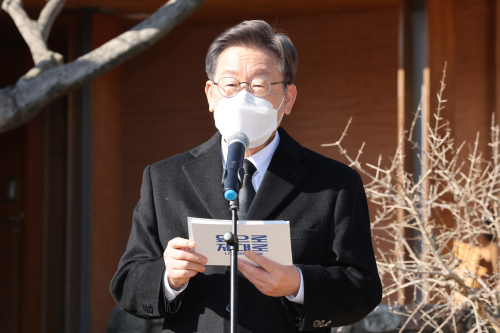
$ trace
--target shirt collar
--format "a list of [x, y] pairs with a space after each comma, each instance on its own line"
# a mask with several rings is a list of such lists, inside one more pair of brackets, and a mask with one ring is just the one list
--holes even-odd
[[[247, 158], [249, 160], [254, 164], [259, 174], [264, 174], [267, 170], [270, 163], [273, 155], [279, 144], [280, 140], [279, 134], [277, 130], [274, 139], [266, 146], [258, 152]], [[226, 163], [228, 151], [228, 146], [225, 141], [223, 137], [221, 137], [222, 157], [223, 168], [226, 169]]]

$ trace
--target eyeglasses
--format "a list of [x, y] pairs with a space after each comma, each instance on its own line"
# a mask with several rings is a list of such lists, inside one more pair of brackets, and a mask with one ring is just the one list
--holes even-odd
[[242, 88], [242, 84], [247, 84], [247, 90], [252, 94], [257, 97], [262, 98], [268, 95], [271, 90], [273, 85], [282, 83], [286, 85], [285, 81], [279, 82], [270, 82], [270, 80], [265, 77], [257, 77], [253, 78], [250, 82], [240, 82], [236, 79], [232, 77], [223, 77], [217, 82], [214, 81], [214, 85], [216, 85], [220, 94], [228, 98], [232, 97], [239, 93]]

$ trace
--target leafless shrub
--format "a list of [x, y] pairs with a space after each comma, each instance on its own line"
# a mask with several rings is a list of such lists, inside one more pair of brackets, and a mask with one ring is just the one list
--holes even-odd
[[[378, 269], [383, 282], [383, 292], [393, 311], [401, 315], [400, 330], [445, 332], [454, 331], [486, 332], [493, 330], [500, 332], [500, 283], [498, 251], [500, 236], [500, 128], [492, 118], [490, 147], [492, 152], [487, 158], [478, 150], [479, 132], [466, 162], [460, 158], [463, 145], [456, 147], [449, 127], [439, 115], [444, 106], [443, 94], [445, 73], [438, 96], [438, 108], [434, 115], [434, 125], [428, 125], [427, 149], [422, 149], [411, 136], [417, 117], [413, 122], [411, 131], [401, 135], [398, 146], [387, 167], [383, 167], [380, 155], [377, 166], [360, 162], [364, 144], [360, 148], [355, 158], [348, 154], [342, 143], [346, 136], [351, 119], [338, 142], [322, 146], [336, 146], [354, 168], [371, 180], [365, 187], [368, 198], [377, 206], [376, 216], [372, 224], [373, 240], [384, 245], [376, 248]], [[417, 152], [423, 171], [418, 180], [404, 169], [404, 142], [409, 141]]]

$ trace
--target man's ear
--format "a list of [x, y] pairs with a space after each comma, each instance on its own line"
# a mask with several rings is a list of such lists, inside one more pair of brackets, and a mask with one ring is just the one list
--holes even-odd
[[291, 111], [296, 99], [297, 95], [297, 89], [295, 85], [293, 84], [289, 84], [291, 85], [288, 85], [286, 94], [284, 102], [284, 112], [286, 115], [290, 115]]
[[209, 111], [212, 112], [214, 111], [215, 107], [214, 97], [213, 90], [214, 84], [213, 86], [213, 81], [210, 81], [210, 80], [206, 82], [205, 92], [207, 97], [207, 99], [209, 106]]

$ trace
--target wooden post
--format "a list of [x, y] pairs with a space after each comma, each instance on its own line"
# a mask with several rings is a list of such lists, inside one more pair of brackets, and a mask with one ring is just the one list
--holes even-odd
[[[495, 74], [495, 120], [497, 125], [500, 124], [500, 0], [496, 0], [495, 5], [495, 32], [494, 36], [495, 40], [495, 65], [496, 69]], [[493, 264], [493, 274], [497, 274], [500, 273], [499, 260], [499, 256], [500, 248], [491, 243], [491, 261]]]
[[[424, 71], [424, 96], [423, 100], [425, 119], [424, 151], [429, 152], [428, 139], [429, 130], [427, 124], [433, 129], [435, 125], [435, 114], [437, 113], [438, 103], [437, 95], [439, 92], [443, 75], [443, 71], [446, 65], [446, 88], [443, 94], [446, 103], [441, 105], [445, 107], [439, 113], [440, 119], [440, 125], [448, 123], [453, 135], [454, 126], [455, 80], [454, 70], [455, 66], [455, 0], [427, 0], [426, 6], [427, 34], [428, 45], [427, 50], [427, 65]], [[441, 218], [448, 227], [452, 226], [454, 220], [450, 213], [444, 211], [439, 214]], [[424, 158], [425, 170], [429, 170], [429, 160]], [[429, 190], [430, 184], [427, 180], [424, 186], [427, 194]]]
[[[411, 20], [411, 12], [410, 3], [405, 0], [400, 0], [399, 9], [398, 56], [398, 138], [398, 142], [405, 133], [410, 129], [413, 116], [413, 74], [412, 43]], [[412, 163], [412, 156], [410, 153], [405, 159], [403, 163], [403, 168], [411, 167]], [[403, 146], [403, 155], [411, 150], [411, 145], [407, 144]]]
[[[436, 116], [438, 113], [438, 100], [437, 95], [440, 91], [443, 72], [446, 65], [446, 88], [443, 94], [443, 99], [447, 100], [443, 109], [439, 111], [440, 125], [447, 123], [451, 129], [453, 136], [454, 122], [454, 104], [455, 100], [454, 91], [455, 77], [454, 79], [455, 56], [455, 0], [426, 0], [427, 39], [427, 60], [426, 67], [423, 74], [423, 109], [424, 113], [423, 150], [428, 153], [430, 149], [428, 141], [430, 128], [436, 130]], [[428, 178], [424, 183], [424, 194], [423, 199], [424, 213], [423, 220], [427, 221], [433, 217], [428, 216], [427, 205], [428, 194], [430, 189], [430, 181]], [[443, 221], [445, 226], [452, 227], [454, 220], [449, 212], [443, 211], [439, 213], [439, 220]], [[423, 157], [424, 174], [431, 167], [428, 157]], [[422, 257], [425, 258], [429, 249], [425, 244], [422, 244]], [[432, 302], [433, 295], [428, 295], [421, 301], [428, 302]], [[423, 289], [427, 289], [426, 284]]]
[[[93, 81], [91, 88], [91, 223], [90, 276], [90, 315], [89, 332], [105, 332], [111, 310], [116, 304], [109, 291], [109, 284], [116, 270], [121, 254], [120, 238], [121, 168], [121, 68], [119, 67]], [[91, 37], [93, 50], [121, 33], [121, 26], [119, 18], [97, 14], [92, 16], [92, 32]]]
[[[401, 162], [398, 169], [398, 174], [402, 175], [404, 171], [409, 171], [408, 168], [413, 168], [413, 161], [411, 148], [405, 138], [412, 122], [413, 97], [412, 88], [413, 90], [412, 51], [411, 14], [410, 2], [406, 0], [400, 0], [399, 4], [398, 41], [398, 52], [397, 101], [398, 105], [397, 109], [398, 127], [397, 143], [401, 145]], [[398, 290], [398, 304], [403, 305], [409, 302], [412, 294], [410, 290]], [[399, 208], [397, 218], [398, 224], [402, 224], [405, 216], [404, 211]], [[400, 246], [401, 256], [406, 256], [404, 246]], [[407, 232], [406, 228], [402, 228], [401, 233], [405, 236]], [[400, 278], [404, 274], [400, 271]], [[403, 178], [401, 175], [400, 181], [401, 183]]]
[[496, 113], [495, 116], [497, 124], [500, 124], [500, 0], [496, 0], [495, 21], [495, 59], [496, 75], [495, 80], [496, 84], [495, 95], [495, 109]]
[[45, 267], [43, 252], [45, 244], [44, 234], [46, 209], [45, 205], [46, 199], [46, 162], [45, 150], [46, 144], [45, 111], [41, 111], [35, 118], [26, 124], [25, 180], [26, 188], [24, 193], [25, 209], [25, 220], [23, 246], [22, 280], [23, 285], [21, 295], [21, 328], [19, 332], [23, 333], [34, 332], [43, 332], [43, 314], [44, 304], [43, 300], [44, 286], [43, 280]]
[[[80, 323], [81, 264], [82, 228], [81, 220], [82, 213], [81, 209], [82, 195], [82, 89], [68, 93], [67, 114], [67, 152], [66, 215], [66, 239], [65, 272], [65, 295], [64, 332], [70, 332], [79, 327]], [[68, 61], [72, 61], [82, 55], [82, 15], [75, 14], [68, 17], [69, 21], [68, 28]]]
[[446, 63], [446, 88], [444, 95], [446, 100], [445, 107], [440, 114], [444, 121], [449, 121], [452, 131], [454, 122], [454, 88], [455, 80], [454, 76], [455, 60], [455, 11], [454, 0], [427, 0], [426, 12], [427, 14], [427, 38], [428, 42], [427, 55], [427, 67], [429, 71], [428, 100], [430, 120], [431, 125], [435, 123], [433, 115], [436, 111], [438, 103], [436, 96], [440, 89], [443, 70]]

